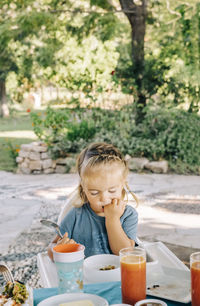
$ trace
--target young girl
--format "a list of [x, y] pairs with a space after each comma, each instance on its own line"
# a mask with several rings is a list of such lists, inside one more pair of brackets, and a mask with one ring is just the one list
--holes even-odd
[[[130, 192], [129, 188], [126, 181], [128, 173], [128, 169], [127, 164], [119, 150], [111, 144], [101, 143], [92, 143], [82, 151], [78, 157], [77, 164], [78, 171], [80, 178], [80, 183], [78, 187], [79, 195], [81, 199], [81, 206], [72, 208], [63, 219], [60, 226], [62, 234], [66, 234], [61, 241], [58, 236], [54, 239], [53, 243], [72, 243], [75, 241], [85, 246], [85, 257], [97, 254], [109, 253], [118, 255], [120, 249], [135, 245], [137, 229], [138, 217], [136, 210], [131, 206], [127, 205], [125, 198], [126, 193], [125, 188]], [[50, 246], [47, 252], [52, 259], [52, 252]], [[135, 200], [137, 202], [136, 196], [131, 193]]]

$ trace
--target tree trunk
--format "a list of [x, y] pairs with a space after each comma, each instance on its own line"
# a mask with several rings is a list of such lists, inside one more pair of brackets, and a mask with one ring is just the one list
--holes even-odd
[[144, 108], [146, 105], [146, 98], [145, 91], [143, 83], [144, 75], [144, 40], [146, 27], [147, 7], [147, 0], [141, 0], [136, 2], [140, 4], [135, 4], [136, 1], [132, 0], [119, 0], [122, 8], [130, 23], [132, 32], [132, 51], [133, 73], [136, 81], [137, 89], [136, 113], [136, 124], [142, 121], [144, 117]]
[[9, 111], [7, 103], [6, 95], [6, 91], [5, 80], [0, 80], [0, 116], [3, 117], [8, 117], [9, 115]]

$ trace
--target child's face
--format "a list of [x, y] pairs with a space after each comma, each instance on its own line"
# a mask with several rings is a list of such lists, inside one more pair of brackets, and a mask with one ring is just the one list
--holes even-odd
[[82, 186], [85, 193], [92, 209], [96, 214], [100, 215], [104, 215], [103, 211], [104, 211], [103, 207], [111, 203], [112, 199], [122, 199], [122, 192], [125, 181], [123, 174], [123, 167], [116, 163], [110, 164], [112, 165], [95, 166], [89, 169], [86, 174], [83, 175], [82, 180]]

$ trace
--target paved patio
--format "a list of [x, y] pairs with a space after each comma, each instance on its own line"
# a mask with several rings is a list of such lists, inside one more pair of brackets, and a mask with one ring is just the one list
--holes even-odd
[[[40, 287], [40, 281], [37, 268], [36, 257], [37, 253], [46, 250], [47, 246], [54, 236], [54, 232], [40, 224], [39, 220], [42, 218], [48, 218], [56, 221], [61, 208], [65, 204], [66, 198], [78, 183], [78, 178], [76, 174], [27, 175], [18, 175], [11, 173], [0, 171], [0, 250], [1, 260], [5, 261], [11, 269], [15, 278], [29, 283], [29, 285], [36, 287]], [[140, 204], [138, 208], [139, 218], [138, 236], [143, 240], [150, 241], [162, 241], [183, 261], [188, 262], [190, 253], [200, 249], [200, 176], [195, 176], [144, 174], [129, 173], [129, 184], [140, 200]]]

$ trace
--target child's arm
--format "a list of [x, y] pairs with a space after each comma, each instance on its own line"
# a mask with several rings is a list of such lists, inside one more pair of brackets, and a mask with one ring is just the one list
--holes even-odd
[[120, 249], [132, 246], [136, 245], [135, 244], [134, 240], [129, 239], [125, 232], [124, 231], [121, 225], [120, 218], [123, 214], [125, 209], [126, 204], [124, 202], [117, 199], [113, 199], [111, 204], [105, 206], [104, 209], [105, 219], [106, 217], [105, 223], [107, 231], [110, 248], [115, 255], [119, 255], [119, 253]]
[[48, 255], [53, 262], [53, 258], [52, 245], [55, 244], [60, 244], [75, 243], [75, 241], [74, 240], [69, 238], [68, 235], [68, 233], [66, 232], [63, 237], [62, 239], [57, 235], [54, 240], [50, 243], [47, 250], [48, 254]]

